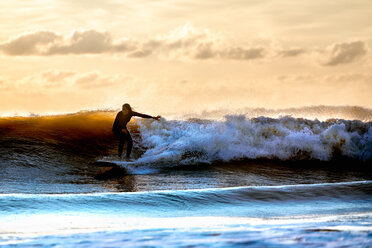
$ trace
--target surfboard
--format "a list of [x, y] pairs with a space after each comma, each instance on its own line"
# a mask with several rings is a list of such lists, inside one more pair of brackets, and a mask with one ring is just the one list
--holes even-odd
[[110, 161], [99, 160], [91, 164], [95, 165], [93, 166], [102, 167], [116, 167], [119, 165], [115, 163]]
[[137, 160], [130, 161], [120, 160], [115, 160], [111, 158], [103, 158], [105, 159], [100, 159], [95, 162], [92, 163], [93, 166], [100, 169], [101, 172], [105, 173], [111, 171], [121, 171], [125, 173], [123, 174], [131, 174], [133, 173], [133, 169], [139, 169], [141, 164], [137, 162]]
[[97, 168], [105, 169], [105, 174], [111, 174], [116, 176], [125, 175], [153, 174], [159, 171], [158, 165], [158, 161], [156, 156], [152, 156], [148, 157], [141, 157], [137, 159], [132, 161], [118, 160], [111, 158], [103, 158], [93, 163], [93, 165]]
[[119, 158], [115, 157], [115, 158], [111, 157], [111, 156], [100, 159], [93, 163], [94, 166], [101, 167], [115, 167], [122, 168], [130, 170], [134, 167], [140, 167], [146, 165], [159, 163], [159, 155], [160, 155], [169, 148], [170, 145], [174, 145], [172, 144], [176, 142], [172, 142], [172, 143], [158, 149], [152, 150], [148, 154], [147, 152], [140, 157], [136, 159], [131, 161], [121, 160], [116, 160]]
[[93, 163], [93, 165], [100, 167], [121, 167], [128, 165], [137, 165], [136, 160], [131, 161], [127, 161], [123, 160], [124, 161], [118, 160], [112, 160], [100, 159]]
[[124, 176], [129, 174], [125, 167], [117, 163], [118, 161], [96, 160], [98, 161], [91, 163], [93, 164], [90, 164], [94, 166], [98, 173], [95, 177], [97, 179], [102, 180], [114, 178]]

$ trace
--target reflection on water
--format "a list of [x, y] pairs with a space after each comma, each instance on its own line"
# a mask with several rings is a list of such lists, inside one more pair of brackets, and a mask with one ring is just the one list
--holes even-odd
[[102, 169], [93, 166], [89, 161], [80, 165], [79, 170], [69, 170], [58, 172], [43, 168], [33, 167], [11, 167], [3, 166], [0, 172], [0, 193], [78, 193], [101, 192], [125, 192], [179, 189], [218, 188], [255, 185], [284, 185], [318, 183], [372, 180], [372, 171], [368, 167], [362, 168], [358, 167], [343, 169], [338, 166], [311, 166], [307, 167], [270, 162], [244, 162], [219, 165], [202, 165], [194, 167], [172, 168], [165, 169], [152, 174], [134, 175], [128, 175], [122, 172], [117, 172], [102, 177]]
[[288, 165], [270, 162], [243, 162], [241, 163], [220, 165], [193, 167], [178, 169], [171, 169], [163, 170], [153, 174], [137, 175], [128, 175], [121, 171], [114, 171], [114, 173], [109, 173], [98, 181], [91, 178], [86, 178], [86, 183], [102, 183], [106, 190], [110, 191], [131, 192], [139, 191], [170, 190], [199, 189], [206, 188], [218, 188], [259, 185], [283, 185], [306, 184], [368, 180], [372, 180], [372, 175], [371, 171], [367, 169], [363, 170], [359, 168], [355, 170], [330, 167], [315, 167], [303, 168], [298, 166]]

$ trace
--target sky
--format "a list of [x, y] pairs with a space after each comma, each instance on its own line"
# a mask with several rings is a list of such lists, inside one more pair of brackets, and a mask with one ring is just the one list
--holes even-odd
[[0, 2], [0, 115], [60, 113], [99, 109], [119, 109], [123, 103], [129, 102], [137, 111], [153, 114], [172, 112], [199, 112], [205, 110], [250, 108], [265, 108], [272, 109], [322, 105], [337, 106], [359, 106], [372, 109], [372, 4], [370, 0], [316, 0], [308, 1], [286, 0], [141, 0], [109, 0], [105, 1], [87, 0], [5, 0]]

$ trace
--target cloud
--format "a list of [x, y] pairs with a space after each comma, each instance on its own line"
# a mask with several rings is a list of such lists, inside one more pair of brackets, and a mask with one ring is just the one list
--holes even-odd
[[286, 49], [284, 49], [278, 52], [278, 55], [281, 57], [294, 57], [305, 53], [306, 51], [305, 49], [299, 48], [293, 48], [289, 49], [284, 50]]
[[118, 74], [110, 75], [105, 75], [101, 73], [97, 72], [89, 72], [87, 73], [83, 73], [81, 74], [75, 73], [73, 80], [72, 80], [74, 85], [81, 88], [86, 89], [92, 89], [104, 87], [112, 87], [125, 83], [129, 81], [134, 81], [131, 77], [123, 75], [116, 75]]
[[47, 54], [49, 55], [60, 54], [93, 54], [112, 53], [116, 53], [125, 52], [133, 50], [136, 46], [136, 44], [128, 39], [125, 39], [117, 41], [113, 40], [111, 34], [107, 32], [101, 32], [93, 30], [87, 30], [85, 31], [76, 31], [72, 33], [69, 37], [65, 37], [62, 39], [66, 42], [57, 43], [50, 47]]
[[308, 74], [291, 74], [289, 75], [281, 75], [277, 77], [277, 81], [278, 80], [283, 83], [287, 83], [304, 84], [304, 83], [308, 84], [317, 79], [316, 78], [316, 77], [312, 75]]
[[242, 60], [249, 60], [263, 58], [265, 48], [248, 45], [242, 46], [235, 46], [234, 44], [230, 44], [221, 33], [213, 33], [208, 29], [197, 28], [189, 24], [176, 29], [164, 36], [160, 36], [156, 39], [151, 41], [151, 44], [156, 47], [165, 54], [173, 58], [196, 59], [200, 59], [204, 60], [209, 59], [219, 59]]
[[202, 60], [236, 60], [245, 61], [277, 57], [281, 58], [294, 57], [305, 55], [315, 54], [320, 61], [320, 64], [326, 66], [333, 66], [350, 63], [356, 61], [366, 55], [368, 51], [368, 45], [363, 41], [358, 41], [337, 43], [330, 46], [321, 53], [314, 48], [307, 48], [305, 49], [300, 47], [284, 48], [280, 45], [274, 46], [271, 44], [262, 45], [243, 43], [238, 45], [230, 40], [220, 32], [213, 32], [209, 29], [197, 27], [190, 24], [186, 24], [168, 32], [169, 33], [139, 39], [126, 37], [114, 38], [112, 34], [95, 30], [85, 30], [75, 31], [68, 35], [63, 35], [49, 31], [39, 31], [32, 33], [25, 33], [16, 37], [0, 43], [0, 52], [8, 56], [26, 56], [79, 55], [98, 55], [109, 54], [130, 59], [140, 59], [150, 57], [168, 60], [179, 60], [183, 61]]
[[[367, 92], [371, 92], [371, 88], [372, 74], [370, 73], [348, 73], [350, 74], [330, 75], [329, 75], [323, 78], [323, 82], [326, 83], [332, 84], [336, 87], [343, 87], [348, 86], [360, 89], [361, 94], [364, 90], [367, 94]], [[372, 94], [368, 93], [370, 94], [371, 97], [372, 95]]]
[[36, 92], [44, 92], [69, 90], [73, 89], [77, 91], [95, 89], [102, 89], [102, 87], [115, 87], [123, 83], [135, 81], [133, 76], [125, 74], [104, 74], [94, 71], [84, 73], [80, 73], [72, 71], [48, 70], [21, 79], [11, 84], [8, 83], [0, 78], [0, 88], [6, 87], [15, 90], [34, 94]]
[[72, 77], [74, 74], [73, 72], [67, 71], [49, 70], [47, 71], [45, 71], [40, 74], [40, 79], [41, 77], [42, 81], [49, 82], [59, 82], [68, 78]]
[[9, 56], [30, 55], [37, 55], [41, 56], [52, 55], [75, 54], [96, 54], [118, 52], [123, 52], [132, 49], [130, 41], [123, 40], [115, 43], [108, 32], [100, 32], [93, 30], [88, 30], [86, 31], [75, 31], [70, 35], [65, 37], [56, 33], [48, 31], [39, 31], [32, 33], [26, 33], [15, 38], [10, 39], [6, 42], [0, 43], [0, 51]]
[[265, 48], [261, 47], [245, 45], [246, 46], [237, 46], [229, 43], [224, 36], [219, 33], [213, 33], [207, 29], [197, 28], [189, 24], [187, 24], [166, 34], [148, 38], [142, 40], [125, 38], [119, 39], [114, 39], [110, 33], [93, 30], [75, 31], [70, 35], [64, 36], [54, 32], [48, 31], [39, 31], [32, 33], [26, 33], [16, 37], [0, 43], [0, 52], [9, 56], [24, 56], [31, 55], [42, 56], [76, 54], [78, 55], [89, 54], [117, 54], [129, 58], [140, 58], [153, 56], [165, 59], [179, 59], [194, 60], [219, 59], [242, 60], [249, 60], [261, 58], [265, 57]]
[[366, 89], [367, 93], [371, 91], [371, 87], [372, 73], [335, 73], [337, 74], [322, 75], [302, 74], [298, 74], [282, 75], [275, 78], [281, 86], [288, 86], [292, 87], [299, 86], [303, 89], [307, 87], [314, 88], [319, 88], [330, 87], [334, 90], [340, 88], [350, 87], [356, 90]]
[[33, 33], [26, 33], [17, 37], [11, 39], [6, 42], [0, 44], [0, 51], [7, 55], [23, 55], [42, 54], [46, 50], [48, 50], [48, 47], [59, 40], [61, 37], [57, 34], [53, 32], [47, 31], [40, 31]]
[[327, 52], [322, 59], [323, 60], [322, 65], [329, 66], [335, 66], [337, 65], [350, 63], [356, 61], [366, 55], [368, 51], [367, 49], [367, 45], [362, 41], [355, 41], [351, 42], [347, 42], [334, 44], [329, 47]]
[[226, 51], [222, 51], [222, 57], [232, 59], [245, 60], [249, 60], [253, 59], [262, 58], [264, 57], [265, 49], [261, 47], [255, 48], [235, 47], [233, 48], [227, 49]]

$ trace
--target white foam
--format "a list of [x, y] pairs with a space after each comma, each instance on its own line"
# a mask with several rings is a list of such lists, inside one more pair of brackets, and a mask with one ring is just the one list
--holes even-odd
[[298, 119], [290, 117], [284, 117], [277, 119], [262, 117], [248, 119], [242, 115], [225, 116], [225, 121], [192, 120], [186, 121], [172, 121], [162, 120], [157, 122], [145, 121], [139, 123], [143, 143], [148, 149], [139, 161], [145, 161], [149, 159], [153, 161], [180, 164], [212, 163], [218, 161], [228, 161], [244, 159], [254, 159], [261, 158], [287, 160], [292, 159], [314, 159], [324, 161], [331, 160], [337, 155], [364, 161], [372, 159], [372, 123], [365, 123], [358, 121], [337, 120], [324, 122], [313, 120]]

